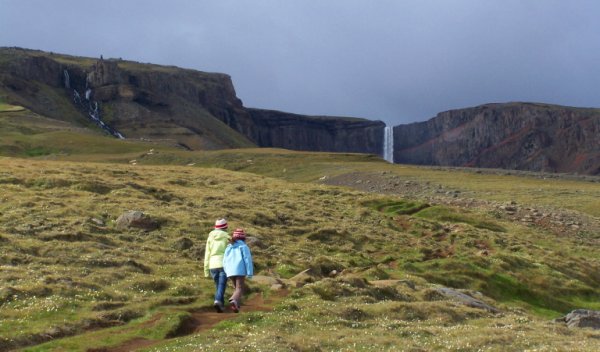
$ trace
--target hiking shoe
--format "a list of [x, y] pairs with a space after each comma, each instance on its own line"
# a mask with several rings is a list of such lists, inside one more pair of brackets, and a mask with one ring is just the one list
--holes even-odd
[[215, 301], [213, 305], [213, 306], [218, 313], [222, 313], [224, 309], [223, 304], [219, 301]]
[[239, 313], [239, 305], [237, 301], [233, 300], [231, 302], [231, 308], [233, 312], [238, 313]]

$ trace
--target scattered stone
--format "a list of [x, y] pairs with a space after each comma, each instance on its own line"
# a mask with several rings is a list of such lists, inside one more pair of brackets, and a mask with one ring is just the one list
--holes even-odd
[[146, 231], [151, 231], [156, 229], [159, 227], [157, 222], [142, 212], [140, 211], [129, 211], [122, 214], [116, 221], [116, 229], [123, 230], [129, 228], [139, 228]]
[[105, 226], [105, 224], [103, 220], [96, 218], [91, 218], [89, 221], [94, 224], [98, 226]]
[[316, 282], [319, 276], [312, 268], [309, 268], [301, 272], [288, 280], [291, 286], [298, 288], [310, 283]]
[[263, 249], [264, 249], [268, 246], [259, 238], [254, 236], [247, 236], [245, 241], [247, 245], [251, 247], [255, 247]]
[[270, 290], [274, 291], [278, 291], [284, 289], [285, 289], [286, 285], [284, 283], [281, 279], [269, 276], [263, 275], [255, 275], [249, 280], [260, 285], [269, 286], [270, 286]]
[[277, 284], [281, 284], [283, 282], [279, 279], [274, 277], [263, 275], [254, 275], [250, 281], [257, 284], [262, 285], [269, 286]]
[[448, 298], [450, 298], [466, 306], [474, 308], [481, 309], [494, 313], [499, 313], [500, 311], [496, 308], [480, 300], [474, 298], [468, 295], [455, 290], [450, 288], [443, 287], [435, 290], [439, 293]]
[[190, 239], [186, 237], [181, 237], [174, 242], [173, 247], [174, 249], [179, 250], [186, 250], [190, 248], [194, 245], [194, 242]]
[[565, 316], [554, 320], [557, 322], [564, 322], [568, 327], [572, 328], [576, 327], [580, 328], [584, 328], [589, 327], [593, 329], [600, 329], [600, 311], [596, 311], [583, 309], [577, 309], [569, 313]]
[[271, 285], [270, 290], [273, 291], [279, 291], [284, 289], [286, 287], [282, 284], [273, 284], [275, 285]]

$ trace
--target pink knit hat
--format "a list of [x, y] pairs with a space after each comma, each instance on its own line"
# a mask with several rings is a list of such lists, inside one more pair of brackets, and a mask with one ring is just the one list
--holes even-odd
[[246, 239], [246, 235], [243, 229], [242, 228], [238, 228], [233, 232], [232, 239], [233, 241], [240, 240], [244, 240]]
[[222, 218], [224, 219], [220, 219], [216, 220], [214, 228], [217, 229], [227, 229], [228, 225], [226, 219]]

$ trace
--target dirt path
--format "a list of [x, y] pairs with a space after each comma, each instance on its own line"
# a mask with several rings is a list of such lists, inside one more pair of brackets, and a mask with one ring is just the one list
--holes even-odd
[[[213, 307], [205, 307], [197, 310], [191, 311], [191, 317], [182, 324], [172, 337], [179, 337], [199, 333], [210, 329], [220, 322], [225, 320], [234, 318], [246, 312], [265, 311], [271, 311], [275, 304], [287, 296], [288, 292], [284, 291], [273, 292], [266, 300], [261, 293], [253, 296], [247, 301], [243, 303], [239, 313], [235, 313], [228, 308], [222, 313], [217, 313]], [[87, 352], [127, 352], [149, 347], [161, 343], [166, 340], [151, 340], [143, 338], [135, 338], [125, 342], [118, 346], [102, 348], [87, 349]], [[155, 323], [158, 319], [152, 319]]]
[[265, 311], [272, 311], [274, 303], [278, 302], [287, 295], [287, 291], [281, 291], [276, 293], [275, 293], [266, 299], [261, 295], [256, 295], [247, 301], [243, 303], [241, 308], [240, 313], [234, 313], [228, 306], [223, 314], [215, 312], [213, 308], [204, 308], [192, 312], [192, 318], [185, 323], [178, 331], [174, 337], [188, 335], [201, 332], [210, 329], [223, 320], [234, 318], [239, 314], [243, 314], [244, 312]]

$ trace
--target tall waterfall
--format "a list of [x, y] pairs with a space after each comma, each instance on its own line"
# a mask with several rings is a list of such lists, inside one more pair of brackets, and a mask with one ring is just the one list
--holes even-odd
[[391, 163], [395, 162], [394, 161], [393, 147], [394, 145], [393, 126], [386, 126], [384, 130], [383, 151], [383, 156], [385, 160]]
[[64, 84], [66, 89], [70, 89], [70, 79], [68, 71], [65, 68], [63, 72], [64, 74]]

